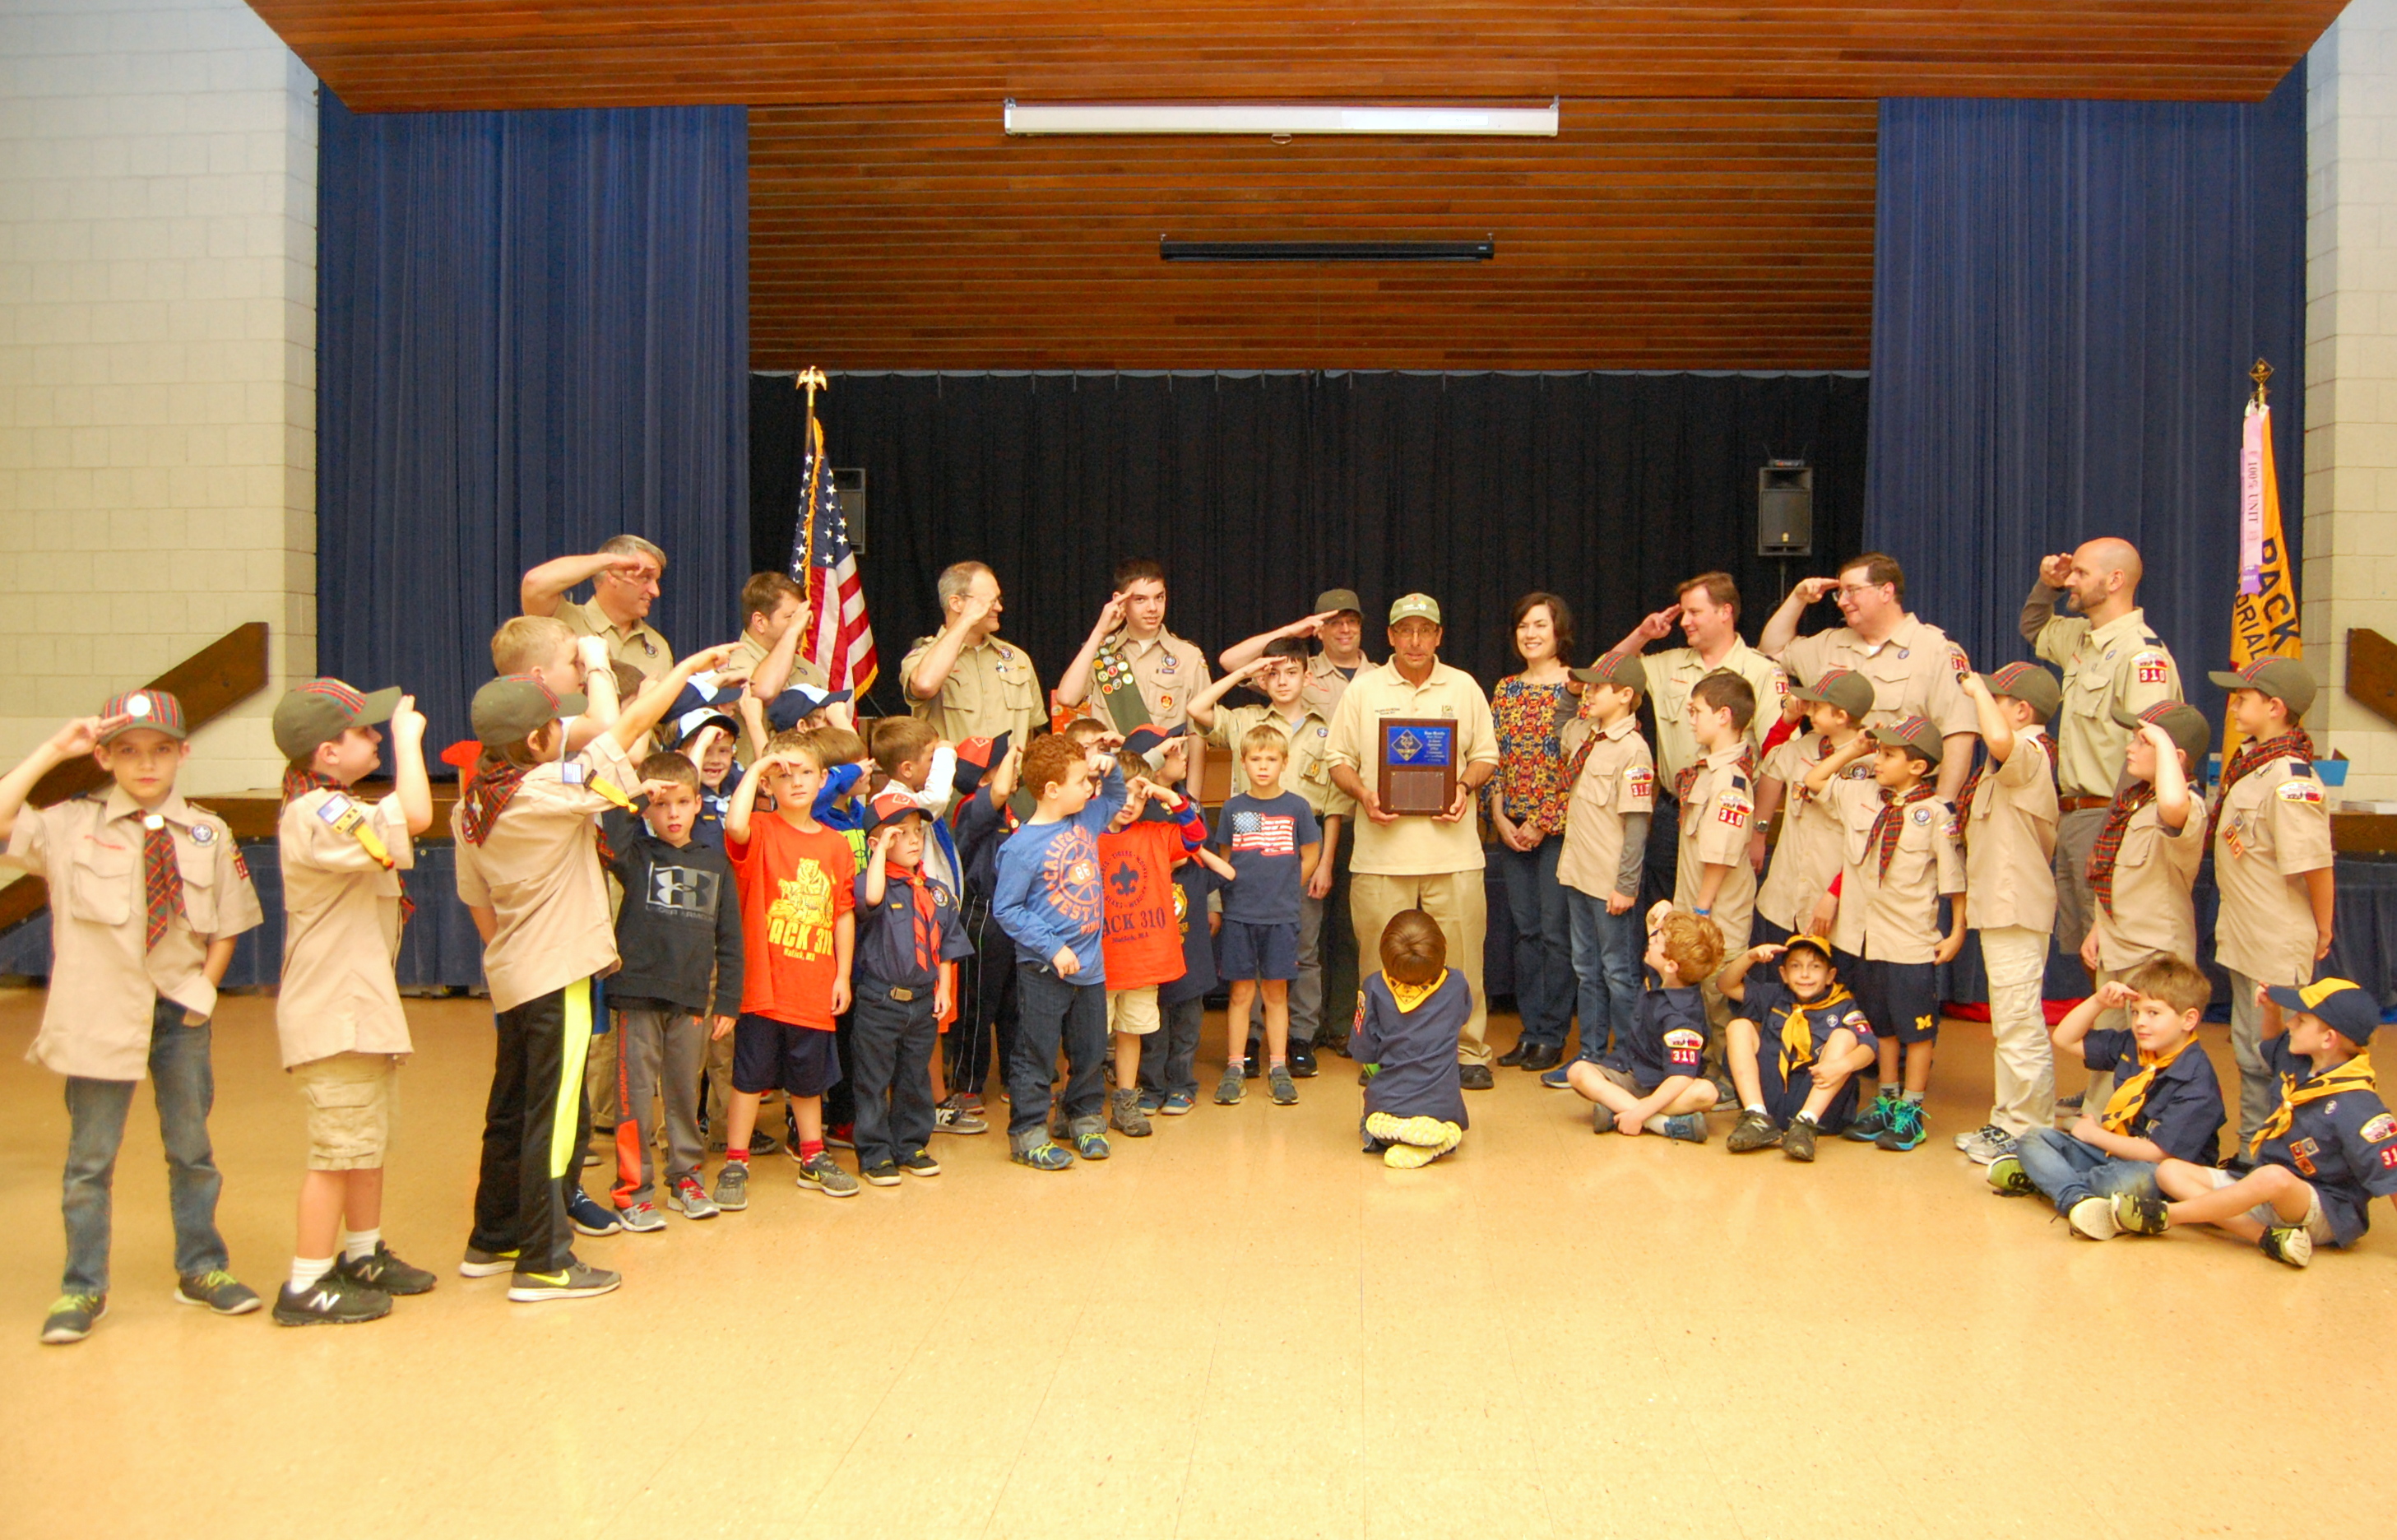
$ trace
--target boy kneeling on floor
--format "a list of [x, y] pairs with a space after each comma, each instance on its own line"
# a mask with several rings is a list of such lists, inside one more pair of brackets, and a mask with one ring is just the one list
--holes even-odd
[[[1725, 1146], [1735, 1154], [1778, 1145], [1793, 1159], [1812, 1161], [1817, 1134], [1841, 1132], [1854, 1117], [1859, 1091], [1854, 1076], [1877, 1063], [1876, 1037], [1855, 998], [1837, 978], [1829, 943], [1820, 936], [1798, 934], [1784, 944], [1763, 944], [1749, 949], [1724, 970], [1718, 984], [1724, 996], [1741, 1007], [1727, 1027], [1726, 1062], [1744, 1110]], [[1780, 957], [1779, 978], [1748, 983], [1754, 964]]]
[[1722, 932], [1708, 918], [1661, 902], [1649, 910], [1649, 944], [1643, 961], [1650, 973], [1630, 1030], [1618, 1035], [1616, 1049], [1600, 1063], [1577, 1062], [1569, 1068], [1570, 1087], [1592, 1103], [1592, 1131], [1636, 1135], [1651, 1129], [1673, 1139], [1703, 1143], [1707, 1135], [1705, 1114], [1718, 1097], [1703, 1072], [1707, 1020], [1698, 983], [1713, 974], [1723, 957]]
[[1382, 971], [1365, 979], [1349, 1040], [1353, 1056], [1366, 1065], [1363, 1128], [1367, 1153], [1380, 1152], [1387, 1167], [1408, 1169], [1422, 1167], [1455, 1150], [1468, 1123], [1456, 1054], [1460, 1033], [1472, 1010], [1471, 989], [1461, 973], [1446, 969], [1446, 938], [1426, 912], [1410, 908], [1393, 916], [1379, 942]]

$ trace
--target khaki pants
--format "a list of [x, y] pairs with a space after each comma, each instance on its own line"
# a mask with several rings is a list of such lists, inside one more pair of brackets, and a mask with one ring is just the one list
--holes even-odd
[[2234, 970], [2228, 970], [2230, 985], [2230, 1043], [2240, 1076], [2240, 1091], [2236, 1119], [2242, 1150], [2276, 1109], [2282, 1095], [2280, 1085], [2266, 1063], [2261, 1038], [2261, 1008], [2255, 997], [2258, 980]]
[[1448, 967], [1460, 971], [1472, 993], [1472, 1011], [1463, 1029], [1458, 1051], [1460, 1063], [1488, 1065], [1493, 1057], [1486, 1042], [1486, 1002], [1483, 991], [1482, 969], [1486, 919], [1486, 893], [1482, 870], [1420, 876], [1397, 876], [1355, 872], [1352, 877], [1350, 910], [1363, 971], [1378, 971], [1380, 937], [1392, 917], [1407, 908], [1421, 908], [1438, 924], [1445, 938]]
[[1982, 929], [1979, 934], [1988, 983], [1994, 1056], [1994, 1099], [1989, 1121], [2016, 1138], [2030, 1129], [2053, 1127], [2055, 1109], [2055, 1058], [2042, 1005], [2042, 986], [2051, 937], [2048, 932], [2022, 927]]
[[2109, 814], [2109, 810], [2101, 807], [2061, 813], [2052, 864], [2056, 880], [2058, 898], [2054, 940], [2069, 954], [2077, 954], [2093, 926], [2096, 900], [2086, 869]]

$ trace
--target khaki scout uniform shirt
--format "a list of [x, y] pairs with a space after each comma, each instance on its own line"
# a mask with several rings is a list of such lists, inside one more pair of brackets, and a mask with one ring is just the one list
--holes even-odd
[[2136, 609], [2101, 627], [2092, 627], [2086, 618], [2054, 614], [2055, 589], [2036, 588], [2025, 608], [2025, 621], [2045, 615], [2033, 645], [2036, 655], [2062, 668], [2062, 703], [2054, 725], [2062, 796], [2112, 797], [2123, 774], [2128, 743], [2136, 730], [2115, 722], [2111, 712], [2118, 706], [2134, 716], [2162, 702], [2182, 700], [2180, 677], [2170, 653]]
[[[2187, 824], [2176, 834], [2161, 824], [2157, 805], [2152, 800], [2133, 815], [2120, 845], [2112, 883], [2112, 911], [2093, 901], [2093, 932], [2097, 938], [2100, 969], [2116, 974], [2166, 953], [2190, 962], [2197, 958], [2197, 937], [2192, 889], [2205, 849], [2205, 810], [2193, 797]], [[2310, 911], [2305, 924], [2309, 953], [2313, 932]]]
[[[557, 762], [546, 762], [528, 773], [479, 847], [462, 837], [463, 799], [452, 810], [457, 893], [463, 904], [494, 911], [498, 926], [485, 951], [485, 973], [494, 1011], [507, 1011], [580, 980], [613, 971], [618, 964], [608, 891], [596, 852], [597, 814], [614, 805], [586, 786], [566, 784]], [[632, 764], [604, 734], [573, 759], [628, 795], [638, 783]]]
[[[1330, 764], [1351, 767], [1367, 788], [1378, 790], [1377, 723], [1384, 718], [1453, 718], [1456, 723], [1459, 781], [1473, 764], [1497, 765], [1499, 755], [1488, 698], [1471, 676], [1436, 661], [1421, 687], [1409, 683], [1393, 662], [1360, 671], [1344, 694], [1332, 724]], [[1469, 811], [1453, 824], [1427, 816], [1405, 816], [1385, 826], [1359, 813], [1354, 824], [1351, 871], [1366, 875], [1428, 876], [1482, 870], [1485, 859], [1476, 818]]]
[[2284, 758], [2251, 770], [2221, 796], [2222, 814], [2213, 850], [2215, 875], [2221, 900], [2216, 931], [2216, 956], [2224, 967], [2268, 984], [2298, 985], [2312, 980], [2317, 932], [2304, 874], [2334, 865], [2327, 801], [2322, 782], [2305, 760]]
[[1566, 725], [1564, 741], [1569, 758], [1587, 735], [1595, 741], [1570, 794], [1556, 877], [1563, 885], [1600, 899], [1614, 894], [1622, 863], [1625, 816], [1653, 813], [1656, 777], [1649, 746], [1637, 730], [1636, 716], [1628, 715], [1611, 727], [1601, 728], [1581, 718]]
[[1957, 674], [1964, 654], [1943, 632], [1908, 613], [1888, 638], [1876, 647], [1866, 643], [1851, 627], [1841, 626], [1795, 639], [1784, 650], [1781, 661], [1792, 679], [1810, 685], [1829, 668], [1848, 668], [1871, 680], [1877, 703], [1865, 726], [1879, 726], [1918, 714], [1933, 723], [1943, 736], [1977, 732], [1977, 711], [1958, 684]]
[[[754, 636], [744, 632], [725, 669], [750, 677], [762, 666], [771, 649]], [[828, 685], [828, 676], [821, 667], [804, 656], [795, 652], [785, 685], [804, 684], [822, 689]]]
[[670, 673], [676, 659], [664, 636], [643, 620], [627, 628], [617, 625], [600, 607], [596, 597], [580, 603], [561, 603], [555, 617], [579, 636], [593, 636], [606, 641], [611, 659], [631, 665], [651, 683]]
[[[1698, 681], [1716, 669], [1707, 667], [1694, 648], [1684, 646], [1640, 655], [1649, 696], [1654, 705], [1657, 732], [1656, 756], [1668, 789], [1699, 756], [1686, 713], [1691, 693]], [[1747, 679], [1756, 695], [1755, 712], [1747, 733], [1749, 743], [1759, 753], [1778, 717], [1789, 688], [1782, 665], [1736, 638], [1719, 667]]]
[[199, 1021], [213, 1016], [218, 993], [203, 971], [207, 946], [260, 926], [263, 915], [247, 869], [223, 820], [172, 793], [155, 810], [171, 832], [183, 886], [184, 910], [155, 948], [148, 948], [142, 810], [121, 788], [112, 787], [46, 809], [23, 808], [15, 820], [5, 859], [48, 881], [54, 960], [42, 1026], [26, 1057], [62, 1076], [134, 1082], [146, 1076], [156, 998], [171, 999]]
[[[412, 840], [396, 794], [366, 805], [342, 793], [320, 786], [291, 801], [280, 814], [278, 839], [287, 921], [276, 1022], [285, 1068], [340, 1053], [402, 1054], [411, 1051], [410, 1032], [396, 992], [394, 967], [401, 938], [401, 870], [413, 868]], [[355, 835], [339, 831], [333, 823], [353, 809], [363, 813], [395, 864], [388, 872], [368, 855]]]
[[1330, 780], [1330, 717], [1308, 707], [1294, 725], [1269, 703], [1214, 708], [1213, 727], [1205, 735], [1206, 743], [1227, 751], [1231, 757], [1232, 794], [1246, 795], [1251, 789], [1239, 745], [1247, 731], [1261, 724], [1275, 726], [1290, 739], [1290, 751], [1279, 789], [1298, 794], [1319, 818], [1330, 814], [1353, 819], [1356, 804]]
[[[1301, 703], [1318, 712], [1329, 722], [1335, 714], [1338, 703], [1348, 687], [1350, 677], [1319, 652], [1309, 658], [1301, 693]], [[1375, 666], [1368, 658], [1357, 669], [1359, 674]]]
[[[1113, 651], [1127, 663], [1154, 726], [1170, 735], [1189, 731], [1186, 702], [1212, 682], [1203, 652], [1194, 644], [1165, 630], [1153, 638], [1135, 641], [1120, 631], [1103, 644], [1102, 651]], [[1094, 679], [1088, 699], [1094, 714], [1104, 714], [1105, 709]], [[1112, 724], [1118, 731], [1129, 730], [1126, 723]]]
[[1726, 954], [1745, 947], [1751, 927], [1758, 884], [1748, 859], [1749, 835], [1754, 814], [1753, 788], [1748, 775], [1738, 767], [1747, 746], [1743, 743], [1707, 756], [1681, 812], [1675, 905], [1695, 907], [1707, 864], [1730, 867], [1713, 900], [1710, 915], [1726, 940]]
[[1965, 891], [1965, 872], [1955, 847], [1950, 810], [1935, 797], [1905, 806], [1898, 842], [1885, 876], [1880, 871], [1879, 844], [1870, 835], [1883, 806], [1878, 783], [1841, 779], [1833, 781], [1827, 793], [1843, 830], [1841, 892], [1831, 940], [1837, 948], [1857, 957], [1903, 964], [1931, 963], [1943, 934], [1938, 924], [1937, 897]]
[[[1839, 815], [1827, 801], [1798, 795], [1806, 775], [1828, 755], [1829, 745], [1820, 733], [1810, 731], [1785, 740], [1765, 761], [1761, 775], [1782, 782], [1787, 791], [1781, 827], [1766, 877], [1756, 899], [1756, 913], [1792, 932], [1807, 931], [1814, 908], [1841, 867], [1844, 830]], [[1871, 783], [1874, 761], [1869, 756], [1848, 766], [1838, 779]]]
[[2054, 929], [2057, 899], [2054, 864], [2059, 814], [2058, 797], [2048, 757], [2050, 746], [2037, 727], [2016, 730], [2014, 751], [2003, 763], [1987, 766], [1969, 809], [1963, 810], [1970, 922], [1978, 930], [2021, 928], [2046, 933]]
[[1011, 746], [1027, 746], [1034, 726], [1047, 722], [1041, 689], [1032, 660], [1023, 649], [994, 636], [976, 645], [961, 648], [936, 698], [917, 700], [909, 684], [923, 655], [935, 643], [936, 636], [918, 637], [903, 662], [901, 677], [914, 715], [932, 725], [944, 740], [957, 743], [973, 737], [996, 738], [1000, 733], [1011, 733]]

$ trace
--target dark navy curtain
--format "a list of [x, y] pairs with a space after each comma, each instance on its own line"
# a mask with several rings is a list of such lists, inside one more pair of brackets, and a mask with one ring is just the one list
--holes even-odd
[[746, 119], [742, 108], [362, 115], [352, 114], [326, 90], [320, 117], [319, 666], [367, 688], [397, 682], [418, 692], [436, 743], [466, 734], [466, 701], [489, 673], [489, 636], [517, 609], [518, 578], [528, 567], [630, 531], [657, 542], [671, 559], [651, 620], [679, 649], [731, 638], [748, 552]]
[[2147, 616], [2175, 650], [2197, 703], [2216, 714], [2222, 704], [2203, 671], [2226, 666], [2237, 548], [2237, 456], [2248, 369], [2259, 355], [2270, 361], [2283, 526], [2294, 546], [2300, 529], [2306, 166], [2303, 65], [2256, 105], [2003, 100], [1887, 100], [1881, 105], [1866, 539], [1904, 563], [1911, 603], [1990, 666], [2027, 654], [2015, 620], [2041, 556], [2105, 533], [2130, 538], [2145, 555]]

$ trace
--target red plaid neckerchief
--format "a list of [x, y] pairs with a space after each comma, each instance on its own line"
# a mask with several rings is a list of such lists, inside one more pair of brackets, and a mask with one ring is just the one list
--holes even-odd
[[153, 950], [167, 937], [173, 917], [187, 917], [182, 881], [172, 835], [165, 820], [156, 813], [143, 814], [144, 827], [142, 852], [147, 909], [146, 947]]
[[1936, 793], [1935, 784], [1928, 781], [1921, 782], [1902, 794], [1894, 794], [1887, 788], [1881, 789], [1880, 794], [1883, 806], [1877, 815], [1868, 839], [1878, 846], [1878, 877], [1884, 878], [1895, 852], [1905, 819], [1906, 810], [1912, 805], [1933, 798]]
[[2207, 837], [2209, 846], [2216, 837], [2230, 791], [2245, 775], [2283, 757], [2297, 757], [2310, 764], [2316, 756], [2310, 735], [2301, 728], [2293, 728], [2288, 731], [2268, 740], [2253, 742], [2242, 747], [2225, 771], [2208, 821]]
[[2099, 834], [2085, 872], [2094, 893], [2109, 917], [2113, 913], [2112, 890], [2116, 862], [2124, 833], [2138, 810], [2155, 800], [2156, 792], [2152, 782], [2141, 782], [2118, 796]]
[[487, 760], [479, 763], [465, 785], [461, 797], [462, 810], [460, 830], [469, 843], [480, 847], [529, 772], [529, 767], [519, 767], [503, 760]]
[[[349, 789], [339, 782], [320, 772], [287, 770], [281, 787], [283, 804], [288, 807], [290, 802], [311, 791], [321, 789], [346, 797]], [[412, 917], [416, 906], [407, 888], [405, 877], [391, 865], [387, 856], [377, 857], [386, 870], [393, 871], [399, 887], [398, 898], [403, 927]], [[368, 847], [368, 854], [374, 854], [377, 847]]]
[[[1682, 770], [1676, 777], [1675, 798], [1677, 802], [1685, 803], [1699, 776], [1707, 767], [1707, 761], [1703, 757], [1698, 762]], [[1753, 750], [1744, 743], [1735, 768], [1739, 772], [1752, 781], [1754, 774]]]

